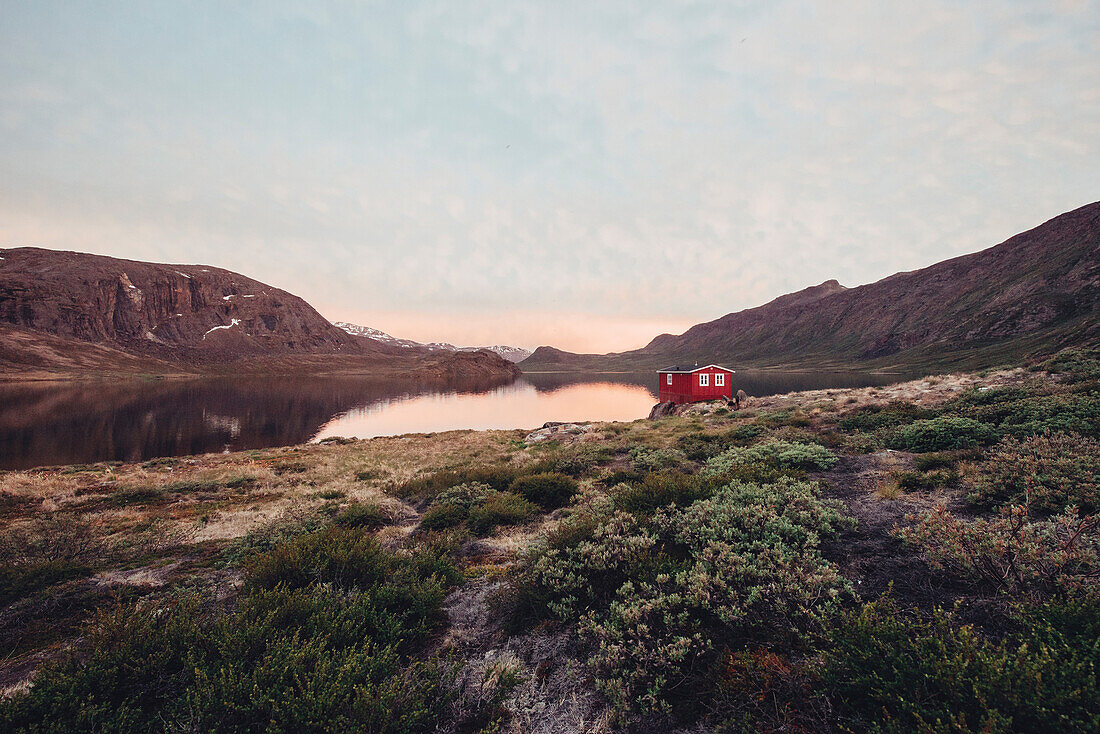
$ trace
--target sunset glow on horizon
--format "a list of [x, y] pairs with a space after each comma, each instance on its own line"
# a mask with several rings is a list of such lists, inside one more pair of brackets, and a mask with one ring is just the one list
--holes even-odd
[[1100, 0], [900, 4], [755, 0], [743, 3], [412, 2], [275, 4], [0, 0], [0, 247], [37, 246], [158, 262], [203, 264], [227, 268], [299, 295], [332, 320], [349, 321], [420, 341], [554, 347], [583, 352], [620, 351], [833, 278], [850, 287], [984, 248], [1096, 199], [1096, 171], [1100, 170]]

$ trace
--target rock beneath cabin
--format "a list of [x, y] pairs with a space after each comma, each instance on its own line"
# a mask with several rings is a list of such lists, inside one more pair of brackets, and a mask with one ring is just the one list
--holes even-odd
[[588, 424], [583, 424], [559, 422], [547, 422], [541, 428], [526, 435], [525, 440], [526, 443], [535, 443], [551, 439], [551, 438], [558, 439], [569, 437], [574, 437], [586, 433], [592, 430], [592, 426]]
[[665, 416], [672, 415], [676, 412], [676, 403], [671, 401], [658, 403], [652, 408], [648, 418], [650, 420], [654, 420]]

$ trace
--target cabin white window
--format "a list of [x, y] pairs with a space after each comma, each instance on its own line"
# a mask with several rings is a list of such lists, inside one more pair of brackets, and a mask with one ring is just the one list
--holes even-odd
[[666, 377], [666, 385], [672, 385], [673, 379], [672, 374], [667, 374]]
[[699, 375], [699, 386], [704, 387], [709, 386], [709, 375], [704, 373]]
[[715, 377], [714, 384], [716, 387], [720, 387], [724, 386], [724, 379], [725, 375], [722, 373], [716, 373], [714, 377]]

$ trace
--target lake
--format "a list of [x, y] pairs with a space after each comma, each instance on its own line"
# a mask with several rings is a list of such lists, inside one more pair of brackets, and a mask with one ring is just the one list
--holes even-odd
[[[0, 469], [106, 461], [141, 461], [149, 458], [290, 445], [334, 436], [365, 437], [458, 429], [536, 428], [548, 421], [628, 421], [646, 417], [657, 400], [655, 373], [630, 374], [530, 373], [509, 384], [427, 383], [359, 378], [268, 378], [79, 382], [0, 383]], [[758, 396], [810, 389], [881, 385], [899, 380], [898, 376], [827, 372], [738, 372], [734, 387]]]

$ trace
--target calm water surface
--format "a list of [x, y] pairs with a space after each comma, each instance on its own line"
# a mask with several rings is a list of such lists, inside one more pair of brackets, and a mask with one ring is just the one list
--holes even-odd
[[[210, 379], [88, 383], [0, 383], [0, 469], [114, 460], [139, 461], [149, 458], [295, 444], [332, 436], [367, 437], [458, 429], [537, 428], [547, 421], [615, 420], [627, 421], [645, 417], [657, 399], [656, 374], [529, 374], [507, 385], [464, 382], [444, 384], [347, 378]], [[846, 373], [737, 373], [735, 387], [758, 396], [808, 389], [888, 384], [899, 377]]]

